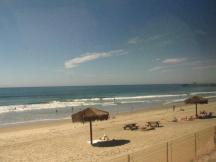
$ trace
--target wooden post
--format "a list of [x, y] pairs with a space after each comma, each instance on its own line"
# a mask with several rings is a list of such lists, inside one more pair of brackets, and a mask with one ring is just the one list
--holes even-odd
[[195, 149], [194, 147], [195, 151], [195, 160], [197, 156], [197, 135], [198, 134], [194, 133], [195, 141]]
[[214, 142], [216, 148], [216, 125], [214, 128]]
[[169, 162], [169, 143], [167, 141], [167, 162]]
[[171, 162], [173, 162], [173, 158], [172, 155], [173, 157], [172, 146], [172, 142], [170, 142], [170, 156]]
[[93, 145], [92, 134], [92, 121], [90, 119], [90, 137], [91, 145]]
[[196, 117], [198, 117], [197, 108], [197, 102], [196, 105]]
[[130, 162], [130, 154], [128, 154], [128, 162]]

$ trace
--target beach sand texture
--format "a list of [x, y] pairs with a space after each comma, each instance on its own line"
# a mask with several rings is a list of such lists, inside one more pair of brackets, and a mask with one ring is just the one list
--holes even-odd
[[[36, 123], [25, 125], [15, 126], [0, 129], [0, 162], [14, 162], [18, 161], [27, 162], [48, 162], [74, 162], [103, 161], [142, 149], [147, 148], [165, 141], [169, 141], [172, 139], [196, 132], [205, 128], [216, 125], [216, 119], [211, 119], [190, 121], [170, 122], [174, 117], [179, 118], [187, 116], [194, 115], [196, 106], [192, 105], [177, 106], [175, 112], [173, 112], [172, 107], [166, 108], [159, 108], [156, 110], [140, 111], [129, 113], [120, 114], [110, 120], [94, 122], [93, 125], [93, 139], [98, 139], [105, 133], [111, 139], [118, 139], [129, 140], [129, 143], [120, 146], [112, 147], [93, 147], [86, 142], [89, 140], [89, 123], [81, 124], [83, 123], [71, 123], [71, 120], [65, 120], [50, 122]], [[164, 127], [158, 128], [151, 131], [145, 131], [137, 130], [135, 131], [123, 130], [124, 124], [136, 122], [139, 126], [144, 126], [147, 121], [151, 121], [154, 120], [160, 120]], [[198, 110], [212, 111], [216, 116], [216, 102], [211, 102], [206, 105], [198, 105]], [[178, 111], [181, 107], [186, 111]]]

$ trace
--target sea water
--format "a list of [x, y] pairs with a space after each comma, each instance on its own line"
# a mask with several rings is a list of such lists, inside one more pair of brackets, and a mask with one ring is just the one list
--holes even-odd
[[167, 84], [152, 85], [127, 85], [93, 86], [78, 86], [56, 87], [39, 87], [17, 88], [0, 88], [0, 126], [17, 123], [21, 123], [48, 120], [55, 120], [65, 118], [69, 118], [71, 114], [81, 110], [87, 107], [94, 107], [114, 113], [132, 111], [139, 109], [143, 109], [163, 104], [174, 104], [177, 102], [184, 101], [188, 97], [194, 95], [199, 95], [211, 99], [216, 97], [216, 86], [206, 85], [195, 85]]

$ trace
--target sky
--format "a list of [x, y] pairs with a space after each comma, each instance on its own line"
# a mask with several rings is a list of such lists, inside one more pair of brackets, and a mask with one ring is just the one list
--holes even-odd
[[197, 82], [198, 83], [216, 83], [216, 4], [215, 0], [133, 0], [45, 0], [0, 0], [0, 87], [51, 86], [88, 85], [107, 85], [130, 84], [152, 84], [187, 83]]

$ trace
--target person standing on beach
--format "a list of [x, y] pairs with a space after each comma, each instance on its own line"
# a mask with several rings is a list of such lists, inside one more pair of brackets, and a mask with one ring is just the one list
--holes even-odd
[[173, 105], [173, 113], [175, 110], [175, 105]]

